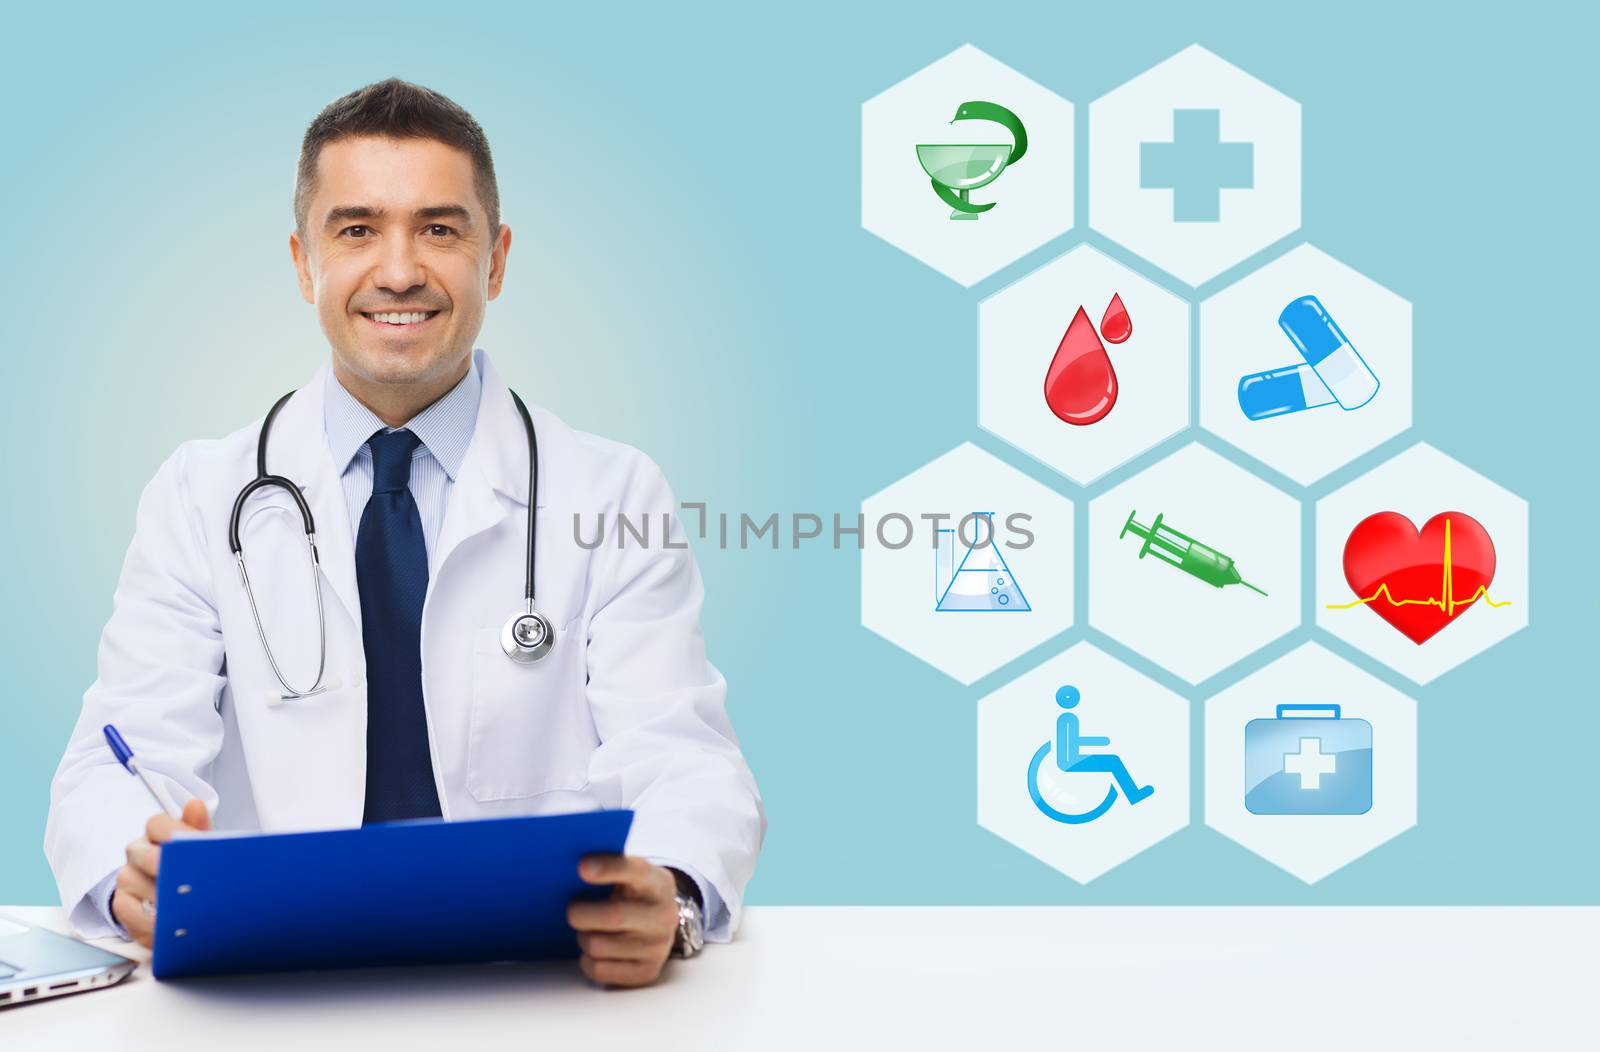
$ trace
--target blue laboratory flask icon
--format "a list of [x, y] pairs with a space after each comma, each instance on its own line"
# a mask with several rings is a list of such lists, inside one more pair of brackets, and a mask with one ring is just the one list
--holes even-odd
[[999, 548], [993, 523], [993, 512], [973, 512], [962, 521], [971, 527], [971, 540], [966, 536], [967, 526], [959, 530], [939, 529], [936, 534], [934, 557], [934, 609], [940, 613], [965, 612], [1029, 612], [1032, 608]]
[[1058, 822], [1071, 825], [1086, 824], [1104, 815], [1116, 803], [1119, 787], [1130, 805], [1136, 805], [1154, 793], [1154, 786], [1137, 786], [1120, 756], [1110, 753], [1081, 753], [1083, 746], [1108, 746], [1110, 737], [1081, 735], [1078, 716], [1073, 711], [1082, 697], [1076, 686], [1064, 685], [1056, 691], [1056, 702], [1065, 711], [1058, 717], [1054, 744], [1056, 755], [1055, 773], [1109, 773], [1114, 779], [1102, 800], [1085, 812], [1063, 812], [1046, 801], [1039, 785], [1041, 769], [1052, 748], [1052, 741], [1045, 741], [1034, 754], [1028, 768], [1027, 780], [1030, 796], [1041, 813]]

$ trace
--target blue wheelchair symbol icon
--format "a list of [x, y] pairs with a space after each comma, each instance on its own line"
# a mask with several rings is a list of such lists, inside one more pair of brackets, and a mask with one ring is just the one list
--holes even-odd
[[1054, 745], [1056, 753], [1056, 770], [1062, 773], [1110, 773], [1114, 778], [1101, 802], [1086, 812], [1068, 813], [1056, 809], [1045, 800], [1039, 788], [1039, 771], [1053, 746], [1048, 740], [1035, 752], [1029, 765], [1027, 777], [1029, 793], [1036, 807], [1049, 818], [1065, 824], [1086, 824], [1104, 815], [1116, 803], [1119, 787], [1130, 805], [1135, 805], [1153, 794], [1154, 787], [1136, 785], [1120, 756], [1110, 753], [1081, 753], [1082, 746], [1105, 746], [1110, 744], [1109, 737], [1081, 736], [1078, 716], [1071, 711], [1080, 702], [1080, 693], [1076, 687], [1064, 684], [1056, 693], [1056, 703], [1066, 711], [1058, 717]]

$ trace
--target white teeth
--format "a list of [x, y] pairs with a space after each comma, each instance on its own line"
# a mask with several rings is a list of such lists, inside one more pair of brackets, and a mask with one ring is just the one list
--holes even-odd
[[389, 324], [414, 324], [426, 320], [434, 312], [419, 312], [397, 313], [371, 313], [367, 316], [378, 322]]

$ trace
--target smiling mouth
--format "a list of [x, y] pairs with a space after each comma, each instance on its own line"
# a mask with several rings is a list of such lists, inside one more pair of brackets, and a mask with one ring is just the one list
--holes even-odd
[[424, 326], [442, 311], [436, 310], [427, 311], [383, 312], [359, 312], [363, 318], [380, 330], [397, 333], [415, 331]]

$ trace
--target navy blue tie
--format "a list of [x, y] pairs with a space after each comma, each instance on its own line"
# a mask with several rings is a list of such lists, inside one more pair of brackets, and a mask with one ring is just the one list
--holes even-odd
[[408, 487], [412, 457], [421, 440], [408, 430], [375, 433], [369, 440], [373, 463], [373, 490], [362, 514], [356, 540], [356, 561], [367, 672], [367, 760], [364, 823], [441, 815], [431, 764], [421, 678], [420, 639], [421, 616], [428, 580], [426, 545], [418, 509]]

